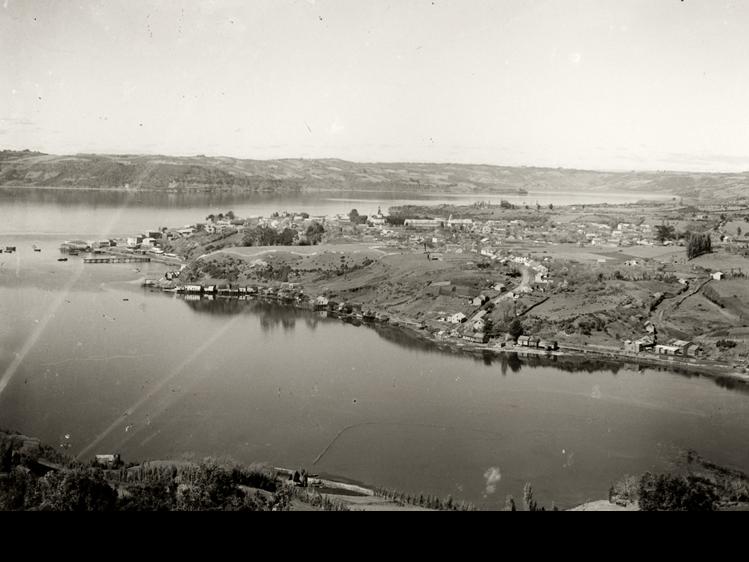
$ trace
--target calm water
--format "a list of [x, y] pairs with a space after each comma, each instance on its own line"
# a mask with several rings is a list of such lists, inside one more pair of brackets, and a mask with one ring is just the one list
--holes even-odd
[[[680, 450], [692, 448], [714, 461], [749, 471], [749, 395], [743, 387], [727, 388], [708, 378], [647, 370], [565, 370], [552, 366], [531, 366], [516, 359], [494, 361], [447, 354], [393, 332], [357, 327], [310, 313], [252, 301], [188, 302], [166, 294], [144, 292], [137, 280], [163, 272], [160, 264], [83, 265], [79, 258], [57, 263], [59, 235], [14, 235], [0, 241], [18, 245], [18, 254], [0, 254], [0, 426], [21, 430], [85, 458], [96, 453], [118, 451], [130, 459], [228, 456], [244, 462], [262, 461], [346, 477], [371, 484], [467, 499], [487, 508], [503, 506], [506, 493], [520, 499], [524, 482], [531, 481], [542, 503], [568, 507], [589, 499], [605, 498], [609, 484], [625, 474], [667, 468]], [[140, 220], [129, 206], [120, 219], [123, 225]], [[487, 481], [490, 474], [500, 475], [499, 481]], [[33, 253], [33, 243], [44, 249]]]
[[258, 193], [250, 195], [222, 194], [203, 194], [96, 192], [92, 191], [0, 189], [0, 236], [14, 234], [77, 234], [89, 236], [125, 235], [160, 226], [181, 226], [203, 220], [208, 214], [233, 210], [238, 216], [269, 215], [275, 211], [305, 211], [313, 215], [347, 213], [354, 207], [362, 214], [373, 214], [381, 206], [384, 213], [391, 206], [410, 204], [471, 204], [478, 201], [498, 202], [503, 199], [519, 204], [565, 205], [569, 204], [624, 203], [645, 200], [669, 199], [669, 196], [648, 194], [544, 193], [533, 193], [523, 196], [488, 194], [454, 195], [446, 194], [413, 194], [406, 198], [399, 192], [325, 192], [314, 194], [296, 194], [278, 195]]

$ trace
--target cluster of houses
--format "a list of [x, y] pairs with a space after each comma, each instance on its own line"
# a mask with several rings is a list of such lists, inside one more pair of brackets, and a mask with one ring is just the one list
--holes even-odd
[[363, 320], [368, 321], [388, 322], [389, 318], [387, 315], [369, 310], [364, 310], [361, 304], [353, 303], [339, 302], [328, 297], [321, 295], [312, 300], [311, 303], [315, 311], [326, 312], [333, 314], [346, 315], [351, 315]]
[[529, 241], [542, 243], [547, 242], [561, 243], [566, 242], [575, 242], [582, 246], [587, 245], [609, 247], [644, 245], [655, 245], [655, 228], [649, 224], [620, 223], [614, 228], [606, 224], [593, 222], [587, 223], [562, 223], [550, 225], [545, 223], [536, 223], [519, 219], [478, 221], [470, 218], [456, 219], [451, 216], [447, 219], [437, 217], [429, 219], [407, 219], [404, 223], [405, 229], [422, 230], [443, 230], [458, 231], [483, 235], [482, 244], [489, 245], [486, 251], [493, 251], [490, 244], [500, 244], [504, 242]]
[[674, 339], [667, 344], [656, 344], [654, 347], [654, 353], [661, 355], [678, 356], [689, 357], [699, 357], [702, 353], [702, 347], [697, 343]]
[[[299, 285], [295, 283], [284, 283], [279, 287], [270, 287], [242, 286], [227, 284], [210, 285], [190, 284], [176, 286], [173, 290], [179, 294], [204, 296], [242, 297], [253, 296], [264, 296], [277, 298], [285, 300], [296, 300], [304, 297], [303, 291]], [[146, 283], [152, 286], [156, 284], [152, 281], [149, 283], [147, 279]]]
[[[389, 316], [369, 310], [364, 310], [361, 304], [343, 302], [334, 300], [324, 296], [311, 297], [305, 294], [300, 285], [296, 283], [286, 282], [277, 287], [263, 286], [244, 286], [229, 284], [208, 285], [196, 284], [179, 285], [171, 289], [165, 289], [184, 295], [185, 300], [192, 300], [222, 298], [235, 298], [242, 300], [253, 298], [260, 298], [295, 304], [300, 307], [342, 316], [350, 316], [364, 321], [379, 322], [389, 322]], [[156, 288], [160, 286], [159, 282], [149, 279], [144, 281], [144, 286]], [[174, 275], [178, 272], [170, 272]]]
[[177, 258], [175, 254], [165, 252], [161, 246], [166, 240], [170, 240], [178, 236], [174, 231], [167, 232], [166, 228], [159, 230], [148, 230], [143, 233], [133, 237], [96, 240], [69, 240], [62, 243], [60, 247], [60, 252], [75, 254], [81, 252], [98, 254], [106, 252], [114, 248], [130, 253], [161, 255], [172, 258]]
[[637, 225], [629, 223], [620, 223], [614, 228], [606, 224], [594, 223], [587, 224], [577, 224], [577, 230], [575, 234], [578, 238], [584, 237], [584, 242], [593, 246], [616, 247], [624, 246], [645, 245], [653, 246], [655, 242], [655, 235], [653, 226], [649, 224], [645, 224]]
[[109, 239], [105, 240], [97, 240], [93, 241], [79, 240], [69, 240], [62, 243], [59, 250], [64, 253], [75, 252], [88, 252], [90, 253], [99, 252], [109, 248], [118, 246], [121, 241], [114, 239]]
[[703, 349], [699, 344], [683, 340], [673, 339], [669, 340], [667, 344], [661, 344], [657, 343], [657, 337], [655, 327], [648, 321], [646, 328], [648, 333], [644, 336], [636, 340], [626, 340], [624, 343], [624, 351], [631, 353], [641, 353], [647, 351], [660, 355], [670, 356], [693, 357], [698, 357], [702, 355]]
[[537, 349], [544, 349], [548, 351], [559, 350], [558, 342], [553, 340], [545, 340], [533, 335], [522, 335], [518, 337], [517, 344], [522, 347]]
[[406, 219], [403, 226], [409, 229], [436, 229], [445, 228], [457, 231], [473, 232], [475, 227], [474, 219], [466, 218], [453, 218], [451, 214], [448, 219], [441, 218], [423, 219]]
[[[357, 228], [348, 215], [311, 216], [307, 213], [277, 212], [268, 217], [258, 216], [239, 218], [230, 213], [226, 215], [210, 216], [203, 222], [171, 230], [148, 231], [136, 237], [127, 239], [126, 245], [135, 251], [147, 251], [158, 253], [164, 242], [175, 238], [192, 236], [200, 231], [212, 234], [234, 231], [239, 232], [261, 226], [281, 231], [288, 228], [302, 232], [314, 222], [324, 225], [326, 231], [345, 235], [350, 234], [360, 241], [396, 245], [404, 243], [418, 245], [427, 243], [432, 247], [427, 257], [431, 260], [443, 260], [446, 253], [476, 253], [492, 259], [501, 259], [503, 243], [518, 241], [545, 243], [577, 242], [581, 245], [620, 246], [654, 243], [653, 226], [619, 223], [613, 230], [609, 225], [594, 222], [549, 224], [518, 219], [481, 221], [474, 218], [456, 218], [451, 215], [447, 218], [407, 218], [402, 229], [389, 226], [386, 216], [378, 209], [377, 213], [367, 216], [365, 229]], [[547, 273], [539, 269], [536, 282], [543, 282]], [[461, 233], [473, 235], [460, 237]], [[481, 235], [480, 241], [475, 237]]]

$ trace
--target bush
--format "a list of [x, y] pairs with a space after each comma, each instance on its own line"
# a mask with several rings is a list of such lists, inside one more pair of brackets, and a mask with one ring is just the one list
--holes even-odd
[[68, 471], [50, 472], [38, 481], [41, 494], [41, 510], [54, 511], [110, 511], [115, 509], [117, 498], [117, 493], [105, 480], [100, 470], [73, 469]]
[[511, 337], [516, 340], [523, 334], [524, 330], [522, 324], [518, 318], [515, 318], [511, 323], [508, 331]]
[[403, 226], [406, 219], [406, 217], [401, 215], [390, 215], [385, 217], [385, 220], [388, 225], [395, 226]]
[[694, 476], [682, 477], [665, 474], [655, 475], [648, 472], [641, 477], [638, 491], [640, 509], [644, 511], [713, 511], [718, 498], [709, 481]]
[[639, 479], [635, 476], [625, 475], [622, 479], [612, 486], [609, 493], [609, 500], [610, 502], [624, 505], [638, 501], [639, 497]]

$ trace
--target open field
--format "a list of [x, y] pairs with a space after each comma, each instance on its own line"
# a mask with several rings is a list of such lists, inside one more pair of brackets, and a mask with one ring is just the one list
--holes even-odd
[[592, 263], [596, 263], [601, 259], [605, 259], [607, 263], [619, 263], [634, 259], [651, 259], [665, 263], [671, 263], [675, 260], [683, 262], [686, 258], [686, 252], [684, 247], [655, 246], [603, 247], [588, 246], [582, 247], [572, 244], [555, 244], [551, 245], [545, 245], [541, 248], [537, 247], [526, 248], [534, 257], [541, 258], [548, 255], [557, 260], [568, 260]]
[[686, 248], [677, 246], [630, 246], [632, 247], [621, 248], [621, 255], [625, 256], [625, 259], [637, 258], [646, 259], [652, 259], [663, 263], [686, 262]]
[[597, 263], [599, 259], [604, 258], [608, 261], [614, 259], [603, 254], [612, 252], [611, 248], [596, 250], [590, 247], [586, 247], [582, 248], [572, 244], [556, 244], [554, 245], [548, 245], [542, 248], [537, 247], [528, 249], [533, 257], [537, 259], [543, 259], [544, 257], [551, 256], [556, 260], [566, 260], [593, 263]]
[[266, 246], [236, 247], [226, 248], [215, 253], [224, 253], [251, 258], [259, 257], [269, 253], [282, 255], [285, 254], [303, 256], [313, 256], [325, 254], [345, 254], [349, 255], [362, 254], [372, 257], [380, 257], [387, 252], [373, 245], [361, 244], [324, 244], [326, 245], [306, 246]]
[[387, 252], [362, 244], [342, 244], [340, 245], [251, 247], [233, 247], [223, 249], [203, 257], [203, 259], [219, 259], [225, 256], [237, 257], [249, 263], [270, 263], [274, 268], [283, 267], [289, 267], [299, 272], [308, 272], [338, 270], [343, 267], [348, 268], [356, 268], [368, 264], [372, 261], [381, 259]]
[[694, 259], [689, 263], [715, 271], [719, 271], [728, 272], [732, 269], [740, 269], [744, 272], [749, 273], [749, 258], [740, 255], [730, 254], [723, 252], [707, 254]]
[[670, 327], [679, 331], [690, 339], [709, 334], [718, 330], [725, 330], [734, 325], [738, 318], [723, 310], [699, 293], [685, 299], [677, 309], [664, 316], [663, 320], [668, 323], [661, 328], [666, 330]]
[[612, 503], [607, 500], [600, 500], [586, 503], [568, 510], [569, 511], [639, 511], [638, 505], [630, 504], [625, 507]]

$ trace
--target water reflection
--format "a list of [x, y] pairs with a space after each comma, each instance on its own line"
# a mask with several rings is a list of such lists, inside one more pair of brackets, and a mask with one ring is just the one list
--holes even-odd
[[[139, 192], [110, 190], [0, 188], [0, 205], [12, 204], [38, 208], [48, 207], [120, 208], [201, 209], [201, 213], [217, 209], [230, 210], [250, 206], [263, 209], [270, 208], [280, 211], [320, 210], [322, 205], [344, 208], [360, 203], [377, 205], [380, 201], [384, 206], [415, 202], [432, 203], [436, 199], [456, 197], [460, 201], [467, 198], [463, 195], [455, 196], [438, 193], [425, 194], [397, 191], [335, 191], [301, 192], [297, 191], [277, 192], [241, 192], [220, 190], [180, 192], [146, 191]], [[480, 193], [472, 198], [481, 197]]]
[[372, 213], [379, 208], [416, 204], [438, 205], [445, 204], [466, 205], [481, 201], [496, 201], [500, 198], [519, 204], [528, 198], [558, 205], [615, 201], [624, 203], [646, 198], [648, 194], [602, 194], [594, 192], [578, 193], [532, 193], [526, 196], [506, 195], [491, 193], [452, 194], [438, 192], [337, 190], [330, 191], [240, 192], [224, 190], [177, 192], [149, 191], [135, 192], [131, 191], [35, 188], [0, 188], [0, 205], [3, 209], [5, 219], [0, 230], [6, 234], [119, 235], [131, 235], [144, 229], [191, 224], [204, 219], [208, 213], [233, 211], [240, 216], [268, 215], [276, 211], [307, 212], [313, 215], [329, 215], [349, 212], [354, 207], [364, 214]]
[[155, 207], [172, 208], [176, 207], [209, 209], [235, 205], [246, 202], [249, 198], [261, 202], [271, 202], [288, 200], [289, 195], [283, 195], [251, 192], [252, 193], [239, 193], [228, 191], [212, 191], [208, 192], [194, 191], [184, 193], [153, 191], [134, 192], [110, 190], [93, 190], [2, 188], [0, 192], [0, 203], [18, 202], [22, 199], [27, 204], [43, 204], [67, 207], [81, 206], [92, 207]]
[[522, 366], [522, 363], [518, 355], [513, 353], [508, 355], [507, 360], [507, 364], [511, 371], [515, 373], [519, 372]]
[[188, 298], [189, 296], [179, 297], [189, 308], [198, 313], [203, 313], [220, 316], [228, 316], [240, 314], [251, 314], [259, 316], [260, 325], [264, 332], [270, 332], [280, 327], [286, 332], [290, 332], [294, 330], [297, 321], [303, 321], [306, 327], [314, 331], [320, 322], [337, 320], [291, 306], [286, 306], [260, 299], [242, 298]]
[[[593, 374], [605, 371], [615, 376], [621, 371], [643, 372], [645, 371], [675, 373], [687, 378], [697, 378], [703, 376], [699, 373], [678, 367], [666, 367], [611, 360], [603, 360], [577, 356], [567, 356], [524, 354], [478, 350], [474, 351], [455, 348], [426, 339], [416, 332], [389, 325], [364, 323], [356, 320], [342, 319], [348, 323], [373, 329], [382, 339], [409, 350], [449, 356], [460, 355], [489, 367], [498, 364], [501, 375], [506, 376], [508, 368], [513, 373], [519, 373], [525, 365], [533, 368], [552, 367], [560, 372]], [[247, 314], [256, 314], [260, 316], [260, 325], [264, 332], [270, 332], [280, 327], [285, 332], [293, 331], [298, 320], [303, 320], [306, 326], [314, 330], [320, 321], [337, 322], [343, 320], [293, 306], [259, 299], [218, 298], [217, 299], [184, 300], [196, 312], [220, 315]], [[749, 394], [749, 385], [729, 377], [713, 377], [713, 381], [720, 387]]]

